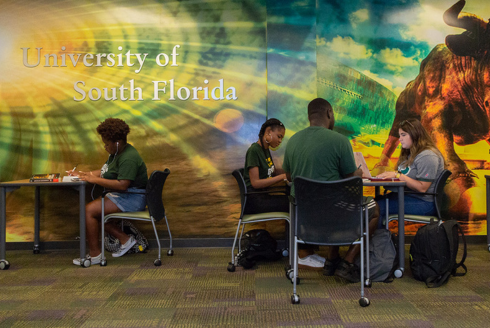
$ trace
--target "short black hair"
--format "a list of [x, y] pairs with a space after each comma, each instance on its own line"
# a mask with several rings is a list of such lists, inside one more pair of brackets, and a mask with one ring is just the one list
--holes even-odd
[[313, 100], [308, 104], [308, 116], [309, 118], [313, 117], [317, 117], [319, 116], [323, 117], [327, 114], [328, 110], [333, 110], [333, 109], [330, 103], [326, 100], [322, 98], [317, 98]]
[[114, 142], [121, 140], [127, 143], [127, 136], [131, 130], [124, 120], [116, 118], [108, 118], [103, 122], [101, 122], [97, 128], [97, 132], [103, 138], [109, 141]]

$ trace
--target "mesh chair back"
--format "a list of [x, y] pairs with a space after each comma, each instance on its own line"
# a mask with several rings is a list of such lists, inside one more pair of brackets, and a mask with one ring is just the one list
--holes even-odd
[[435, 190], [436, 195], [435, 196], [435, 202], [438, 218], [441, 219], [441, 211], [444, 198], [445, 194], [444, 193], [444, 189], [447, 180], [452, 173], [452, 172], [446, 169], [439, 175], [439, 176], [436, 181]]
[[353, 177], [336, 181], [318, 181], [300, 177], [294, 178], [296, 209], [296, 229], [298, 238], [305, 242], [320, 245], [339, 245], [352, 243], [361, 237], [361, 222], [363, 195], [363, 186], [361, 177]]
[[148, 181], [146, 189], [146, 200], [150, 216], [152, 216], [155, 221], [159, 221], [165, 217], [165, 209], [163, 203], [162, 197], [163, 187], [167, 178], [171, 171], [167, 168], [163, 171], [159, 171], [157, 170], [152, 172]]
[[245, 203], [246, 185], [243, 175], [244, 174], [244, 170], [242, 167], [241, 169], [237, 169], [232, 172], [233, 177], [235, 178], [239, 187], [240, 192], [241, 206], [241, 216], [243, 216], [245, 205]]

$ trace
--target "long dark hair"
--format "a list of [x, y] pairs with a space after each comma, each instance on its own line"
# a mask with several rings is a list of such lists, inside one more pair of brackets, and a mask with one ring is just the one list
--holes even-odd
[[402, 148], [397, 164], [396, 170], [400, 164], [406, 161], [406, 167], [410, 166], [413, 162], [416, 156], [423, 151], [428, 149], [431, 150], [445, 160], [434, 142], [419, 120], [415, 119], [408, 119], [400, 122], [399, 128], [406, 132], [411, 137], [412, 141], [412, 145], [410, 149], [406, 149]]
[[[262, 125], [259, 134], [260, 145], [267, 159], [268, 156], [263, 144], [263, 138], [267, 127], [271, 127], [271, 130], [275, 130], [280, 127], [285, 128], [284, 124], [282, 122], [275, 118], [270, 118]], [[272, 156], [271, 159], [272, 161]]]
[[284, 124], [282, 122], [275, 118], [270, 118], [262, 125], [258, 135], [262, 145], [262, 139], [265, 133], [265, 130], [268, 128], [266, 127], [271, 127], [272, 130], [276, 130], [279, 127], [285, 128]]

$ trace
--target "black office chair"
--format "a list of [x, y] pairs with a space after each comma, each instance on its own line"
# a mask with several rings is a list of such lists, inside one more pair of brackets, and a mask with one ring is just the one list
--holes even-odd
[[[294, 229], [293, 274], [292, 278], [293, 284], [293, 294], [290, 301], [294, 304], [300, 303], [300, 299], [296, 292], [296, 288], [298, 276], [298, 243], [332, 246], [342, 246], [356, 244], [360, 244], [361, 250], [360, 254], [361, 296], [359, 300], [360, 305], [364, 307], [370, 304], [369, 299], [364, 296], [364, 287], [365, 283], [364, 274], [364, 265], [366, 260], [369, 264], [369, 252], [368, 247], [364, 247], [366, 234], [363, 227], [368, 227], [367, 203], [363, 203], [363, 185], [361, 177], [353, 177], [336, 181], [318, 181], [301, 177], [294, 178], [295, 196], [292, 200], [294, 205], [294, 217], [293, 221]], [[363, 226], [363, 212], [365, 221]]]
[[284, 193], [284, 188], [278, 189], [271, 188], [261, 191], [247, 192], [246, 184], [243, 177], [244, 169], [240, 169], [234, 170], [232, 174], [236, 180], [240, 190], [241, 206], [241, 210], [237, 228], [232, 248], [231, 261], [228, 265], [227, 270], [230, 272], [234, 272], [237, 264], [237, 259], [235, 255], [235, 250], [239, 232], [241, 227], [240, 237], [238, 241], [238, 255], [241, 251], [241, 241], [245, 225], [250, 223], [254, 223], [275, 220], [286, 220], [289, 224], [289, 212], [269, 212], [254, 214], [244, 214], [247, 204], [247, 197], [251, 194], [272, 193], [276, 194], [281, 192]]
[[165, 210], [162, 199], [162, 194], [164, 185], [167, 178], [171, 171], [167, 168], [163, 171], [153, 171], [149, 178], [146, 189], [146, 198], [147, 208], [145, 211], [135, 212], [122, 212], [114, 213], [104, 216], [104, 201], [105, 195], [109, 192], [104, 192], [102, 199], [102, 217], [104, 218], [102, 224], [102, 257], [100, 265], [105, 267], [107, 264], [104, 253], [104, 224], [110, 220], [116, 218], [126, 220], [134, 220], [151, 222], [154, 230], [158, 247], [158, 257], [154, 262], [155, 266], [161, 266], [161, 246], [155, 223], [163, 219], [165, 219], [170, 241], [170, 246], [167, 255], [172, 257], [173, 253], [172, 242], [172, 237], [168, 223]]
[[[441, 212], [442, 205], [443, 201], [445, 195], [444, 190], [447, 180], [452, 173], [450, 170], [445, 169], [439, 175], [435, 182], [435, 193], [422, 193], [414, 191], [405, 191], [405, 194], [430, 195], [434, 196], [435, 200], [434, 201], [437, 213], [437, 216], [429, 216], [406, 214], [404, 216], [404, 220], [406, 221], [426, 224], [430, 224], [431, 220], [437, 221], [442, 219]], [[389, 207], [389, 201], [390, 200], [386, 199], [386, 213], [387, 219], [385, 219], [386, 228], [388, 229], [389, 221], [393, 220], [398, 219], [398, 214], [389, 215], [388, 211]]]

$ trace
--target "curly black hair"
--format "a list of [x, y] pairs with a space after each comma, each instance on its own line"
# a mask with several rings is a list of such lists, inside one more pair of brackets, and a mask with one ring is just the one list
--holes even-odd
[[109, 141], [115, 142], [121, 140], [127, 143], [127, 136], [130, 132], [130, 128], [125, 121], [117, 118], [107, 118], [105, 121], [100, 123], [96, 130], [101, 137]]

